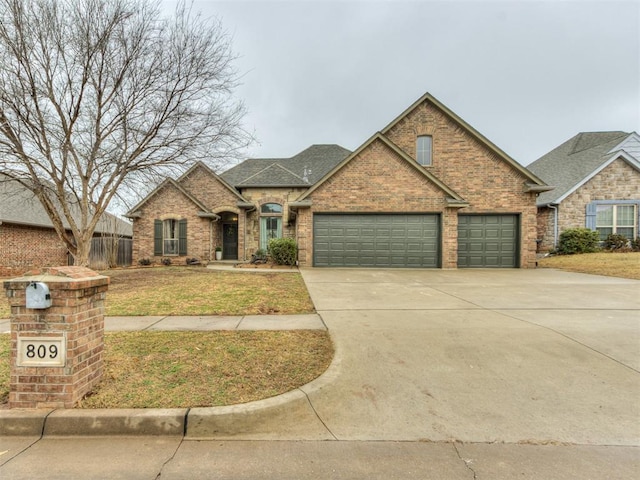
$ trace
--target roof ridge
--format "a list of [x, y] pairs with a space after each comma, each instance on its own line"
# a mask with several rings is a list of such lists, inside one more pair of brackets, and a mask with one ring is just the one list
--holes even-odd
[[[575, 139], [569, 154], [571, 155], [585, 151], [614, 141], [620, 138], [628, 136], [628, 133], [621, 131], [598, 131], [594, 132], [580, 132], [573, 138]], [[606, 138], [599, 138], [596, 136], [606, 136]], [[614, 138], [613, 134], [617, 134]]]

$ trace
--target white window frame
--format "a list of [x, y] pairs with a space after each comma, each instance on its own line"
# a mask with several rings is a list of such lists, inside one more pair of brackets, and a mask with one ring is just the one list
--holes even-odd
[[416, 160], [420, 165], [425, 166], [431, 166], [433, 162], [433, 139], [431, 135], [419, 135], [416, 140]]
[[[179, 221], [176, 219], [165, 219], [163, 222], [163, 236], [162, 234], [163, 255], [168, 256], [179, 256]], [[170, 237], [172, 230], [174, 236]]]
[[[267, 250], [270, 239], [278, 238], [282, 238], [283, 230], [283, 207], [281, 204], [274, 202], [264, 203], [261, 207], [260, 230], [260, 248], [266, 250]], [[272, 224], [275, 220], [275, 228], [268, 228], [268, 224]]]
[[[598, 204], [596, 207], [596, 219], [595, 230], [599, 233], [601, 240], [605, 240], [609, 233], [605, 234], [601, 233], [600, 229], [611, 229], [611, 234], [618, 234], [618, 229], [622, 228], [627, 229], [632, 227], [633, 233], [630, 239], [628, 235], [624, 235], [630, 240], [637, 238], [638, 234], [638, 230], [637, 217], [638, 219], [637, 206], [634, 204]], [[630, 207], [633, 209], [632, 218], [632, 223], [629, 225], [618, 225], [618, 207]], [[612, 223], [610, 224], [604, 225], [600, 223], [597, 213], [601, 211], [610, 208], [612, 209]]]

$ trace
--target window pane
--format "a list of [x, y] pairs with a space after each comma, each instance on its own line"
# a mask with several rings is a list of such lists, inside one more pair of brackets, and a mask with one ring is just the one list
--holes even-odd
[[613, 226], [613, 205], [598, 205], [596, 213], [596, 226], [598, 227], [602, 226], [603, 227]]
[[617, 205], [617, 211], [616, 226], [634, 226], [635, 209], [633, 205]]
[[270, 203], [262, 205], [261, 210], [262, 213], [282, 213], [282, 206], [278, 204], [274, 203]]
[[432, 161], [431, 155], [432, 151], [432, 136], [420, 136], [417, 138], [416, 155], [416, 159], [418, 163], [424, 166], [428, 166], [431, 165]]
[[611, 227], [606, 228], [604, 227], [597, 227], [596, 230], [598, 231], [600, 238], [601, 242], [605, 240], [609, 234], [613, 233], [613, 228]]
[[628, 240], [632, 240], [633, 238], [634, 231], [633, 227], [619, 227], [616, 229], [616, 233], [620, 235], [624, 235]]
[[167, 255], [177, 255], [178, 253], [178, 240], [172, 239], [168, 239], [170, 240], [165, 239], [164, 242], [164, 254]]

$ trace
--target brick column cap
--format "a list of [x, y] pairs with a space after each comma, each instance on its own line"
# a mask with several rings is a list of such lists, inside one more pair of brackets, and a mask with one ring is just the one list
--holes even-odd
[[109, 284], [110, 278], [100, 274], [86, 267], [76, 266], [62, 266], [58, 267], [49, 267], [37, 268], [26, 272], [23, 276], [4, 281], [4, 288], [7, 289], [14, 287], [20, 288], [23, 284], [27, 284], [34, 281], [49, 283], [55, 283], [61, 287], [65, 285], [74, 285], [78, 282], [87, 282], [94, 286]]

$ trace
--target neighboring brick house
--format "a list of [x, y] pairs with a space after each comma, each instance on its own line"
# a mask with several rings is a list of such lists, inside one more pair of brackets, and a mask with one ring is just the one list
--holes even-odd
[[[30, 191], [14, 181], [9, 181], [5, 176], [0, 174], [0, 221], [0, 277], [7, 277], [21, 275], [26, 271], [35, 267], [56, 266], [68, 265], [72, 261], [67, 249], [56, 233], [50, 220], [41, 204]], [[115, 227], [119, 236], [130, 238], [132, 234], [132, 226], [128, 223], [111, 215], [107, 215], [99, 221], [96, 230], [96, 235], [104, 234], [112, 234]]]
[[157, 264], [164, 257], [174, 258], [178, 263], [192, 256], [205, 261], [213, 260], [215, 246], [223, 247], [223, 259], [246, 260], [259, 248], [265, 248], [269, 239], [284, 236], [295, 238], [299, 248], [298, 261], [301, 266], [427, 267], [534, 267], [536, 247], [536, 195], [551, 189], [542, 180], [512, 159], [432, 96], [426, 94], [352, 153], [336, 145], [314, 145], [293, 157], [284, 159], [249, 159], [218, 176], [199, 162], [177, 180], [167, 179], [127, 214], [134, 222], [134, 262], [147, 257]]
[[640, 137], [636, 132], [629, 133], [615, 131], [611, 132], [584, 132], [578, 134], [531, 164], [528, 168], [556, 188], [552, 191], [542, 193], [538, 199], [538, 231], [539, 251], [546, 252], [557, 247], [560, 234], [568, 228], [587, 228], [598, 231], [603, 241], [609, 233], [623, 234], [629, 239], [635, 239], [639, 234], [638, 227], [640, 223]]

